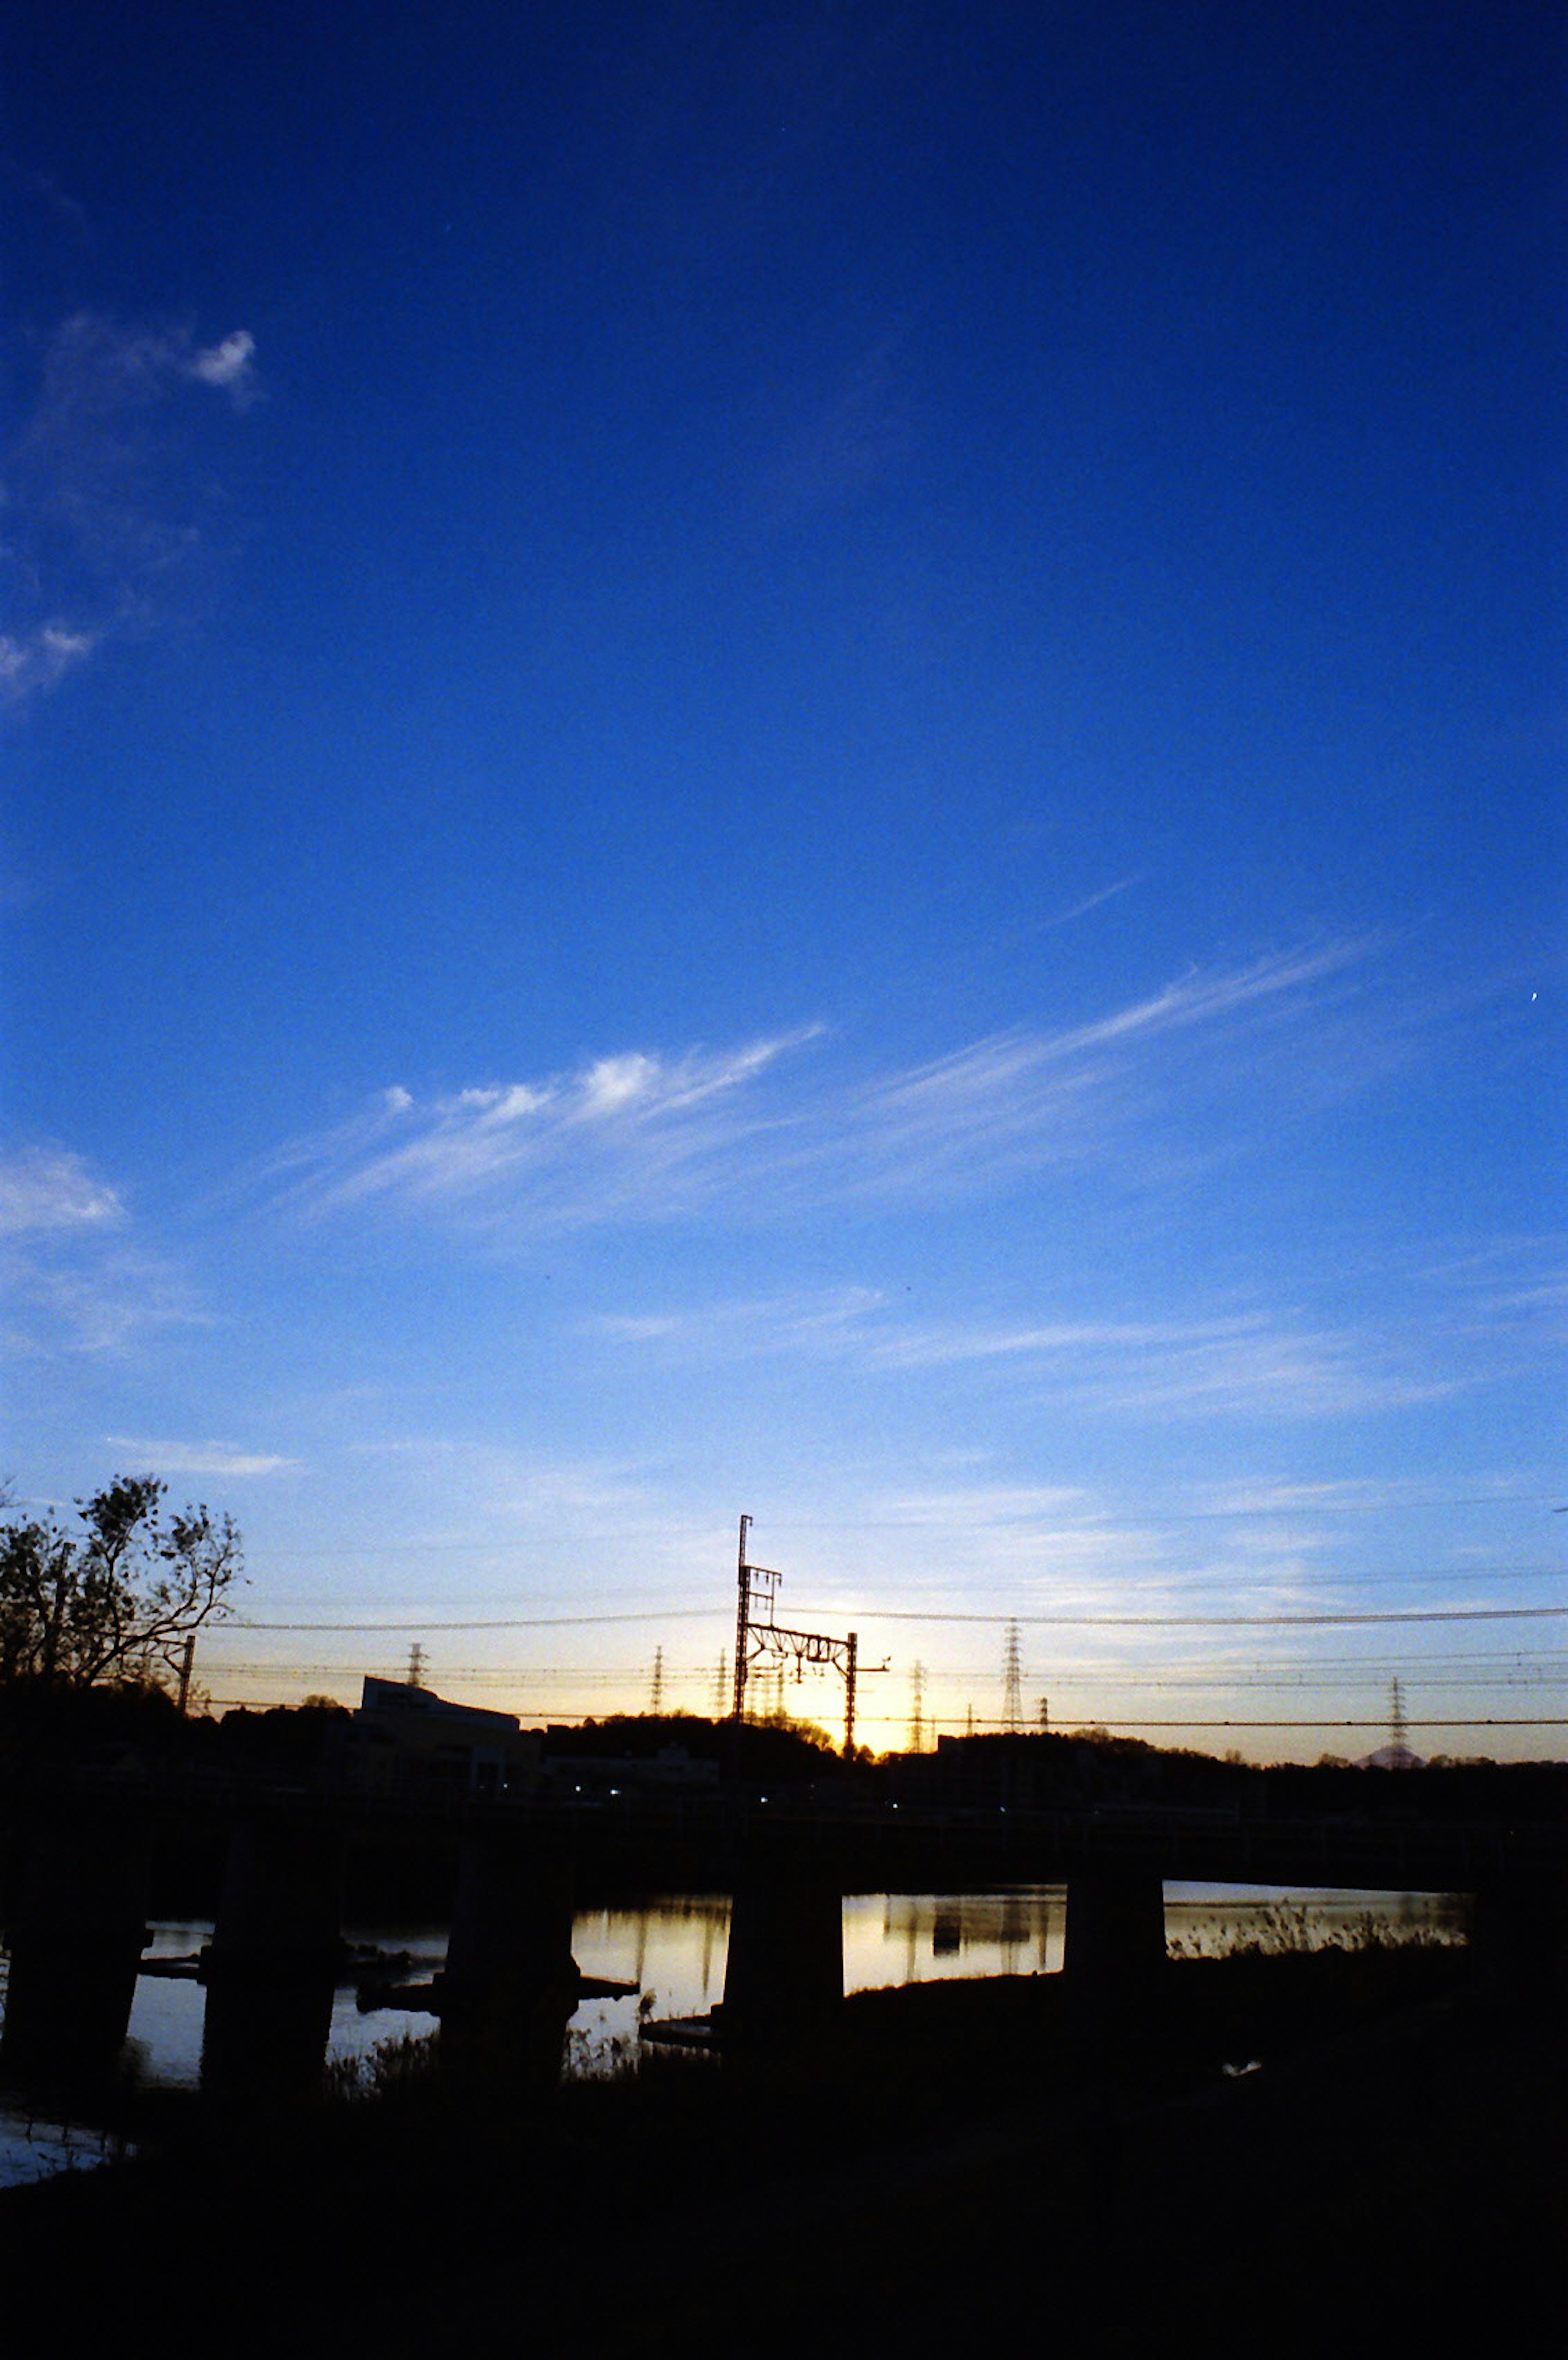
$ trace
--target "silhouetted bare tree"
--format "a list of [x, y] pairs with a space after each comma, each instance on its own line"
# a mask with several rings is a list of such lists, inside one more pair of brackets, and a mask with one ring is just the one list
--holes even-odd
[[159, 1478], [122, 1476], [78, 1506], [83, 1531], [74, 1535], [51, 1521], [12, 1522], [0, 1528], [0, 1682], [33, 1681], [78, 1687], [118, 1680], [152, 1680], [177, 1669], [187, 1638], [207, 1622], [224, 1617], [242, 1565], [240, 1537], [230, 1516], [216, 1518], [202, 1504], [163, 1520], [160, 1505], [168, 1487]]

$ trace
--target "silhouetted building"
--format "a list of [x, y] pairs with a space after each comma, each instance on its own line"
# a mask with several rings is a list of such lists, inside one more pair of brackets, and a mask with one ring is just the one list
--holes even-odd
[[516, 1715], [451, 1702], [421, 1687], [365, 1676], [361, 1704], [337, 1738], [338, 1765], [345, 1781], [366, 1792], [425, 1797], [494, 1797], [528, 1791], [537, 1783], [542, 1747], [538, 1732], [522, 1732]]

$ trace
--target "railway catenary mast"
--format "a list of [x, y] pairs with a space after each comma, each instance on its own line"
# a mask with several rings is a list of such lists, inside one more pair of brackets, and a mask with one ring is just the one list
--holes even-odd
[[737, 1615], [732, 1719], [737, 1724], [745, 1721], [747, 1684], [752, 1666], [767, 1657], [778, 1660], [781, 1669], [793, 1660], [798, 1675], [806, 1664], [838, 1669], [845, 1681], [845, 1756], [853, 1753], [859, 1639], [853, 1631], [845, 1638], [789, 1629], [776, 1623], [776, 1592], [783, 1577], [778, 1571], [748, 1562], [748, 1539], [752, 1518], [744, 1513], [740, 1519], [737, 1572]]

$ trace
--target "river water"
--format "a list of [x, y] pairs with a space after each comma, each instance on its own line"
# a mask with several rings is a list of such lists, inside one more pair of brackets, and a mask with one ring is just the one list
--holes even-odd
[[[1053, 1972], [1061, 1967], [1066, 1918], [1066, 1887], [1055, 1885], [958, 1896], [850, 1896], [842, 1906], [846, 1992], [944, 1978]], [[1179, 1956], [1214, 1953], [1250, 1940], [1278, 1948], [1359, 1939], [1368, 1930], [1386, 1938], [1455, 1931], [1453, 1907], [1439, 1896], [1171, 1885], [1166, 1886], [1167, 1942]], [[578, 1914], [574, 1933], [574, 1955], [585, 1974], [638, 1984], [643, 2009], [656, 2018], [701, 2015], [722, 1997], [729, 1910], [728, 1896], [686, 1895]], [[204, 1989], [194, 1982], [144, 1975], [137, 1982], [126, 2062], [144, 2084], [194, 2088], [199, 2081]], [[99, 2160], [105, 2148], [95, 2132], [33, 2117], [0, 2092], [0, 2188]], [[627, 1997], [585, 2001], [572, 2022], [571, 2070], [601, 2070], [637, 2037], [640, 2000]], [[351, 1987], [336, 1995], [328, 2053], [337, 2060], [367, 2056], [380, 2042], [434, 2028], [430, 2016], [387, 2009], [361, 2015]], [[386, 1923], [346, 1928], [350, 1940], [411, 1955], [407, 1980], [422, 1983], [443, 1966], [447, 1940], [444, 1925]], [[148, 1956], [170, 1959], [192, 1955], [212, 1937], [211, 1920], [157, 1921]]]

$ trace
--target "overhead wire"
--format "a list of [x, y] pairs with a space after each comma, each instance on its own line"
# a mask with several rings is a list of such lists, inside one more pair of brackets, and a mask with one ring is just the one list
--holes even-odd
[[[1434, 1513], [1450, 1509], [1546, 1507], [1562, 1513], [1552, 1494], [1469, 1495], [1431, 1500], [1377, 1501], [1323, 1501], [1309, 1499], [1208, 1510], [1154, 1510], [1146, 1519], [1102, 1518], [1091, 1513], [1062, 1516], [1061, 1524], [1073, 1529], [1109, 1533], [1145, 1529], [1149, 1523], [1259, 1522], [1287, 1517]], [[268, 1553], [271, 1562], [411, 1555], [500, 1553], [524, 1546], [516, 1536], [482, 1539], [424, 1539], [389, 1543], [345, 1542], [277, 1547]], [[770, 1530], [776, 1532], [861, 1532], [929, 1529], [906, 1517], [897, 1518], [770, 1521]], [[578, 1546], [599, 1547], [646, 1537], [635, 1530], [578, 1535]]]
[[[1335, 1627], [1568, 1619], [1568, 1604], [1261, 1614], [1113, 1614], [1102, 1612], [1006, 1612], [799, 1604], [794, 1612], [846, 1619], [852, 1614], [871, 1622], [888, 1622], [1003, 1626], [1011, 1622], [1032, 1627], [1132, 1629]], [[718, 1607], [652, 1608], [636, 1612], [549, 1617], [422, 1619], [411, 1621], [266, 1621], [237, 1617], [225, 1628], [255, 1632], [385, 1634], [588, 1627], [697, 1619], [719, 1622], [727, 1610]]]

